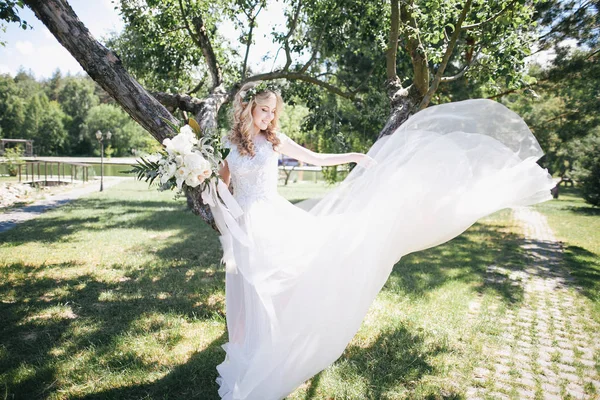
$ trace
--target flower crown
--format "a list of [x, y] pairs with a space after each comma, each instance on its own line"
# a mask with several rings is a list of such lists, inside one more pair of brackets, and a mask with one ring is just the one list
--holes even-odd
[[244, 92], [239, 92], [243, 102], [248, 102], [258, 94], [267, 91], [275, 92], [278, 91], [278, 86], [272, 83], [265, 81], [261, 81], [260, 83], [248, 89]]

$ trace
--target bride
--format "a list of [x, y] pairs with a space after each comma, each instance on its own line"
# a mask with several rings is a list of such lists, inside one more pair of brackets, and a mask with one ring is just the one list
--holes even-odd
[[[372, 302], [386, 281], [393, 267], [403, 255], [441, 244], [460, 234], [480, 218], [503, 208], [550, 200], [551, 176], [535, 163], [543, 152], [522, 119], [499, 103], [487, 100], [471, 100], [430, 107], [412, 116], [391, 135], [377, 141], [367, 153], [321, 154], [306, 149], [278, 130], [278, 119], [284, 106], [280, 94], [263, 83], [250, 83], [243, 86], [234, 98], [234, 124], [223, 144], [231, 149], [219, 171], [223, 181], [233, 185], [234, 197], [243, 213], [236, 219], [245, 237], [221, 231], [226, 266], [226, 311], [229, 342], [224, 345], [225, 359], [218, 367], [219, 395], [224, 399], [282, 399], [305, 381], [335, 361], [358, 330]], [[311, 206], [297, 207], [277, 194], [279, 153], [319, 167], [354, 162], [358, 164], [341, 184]]]

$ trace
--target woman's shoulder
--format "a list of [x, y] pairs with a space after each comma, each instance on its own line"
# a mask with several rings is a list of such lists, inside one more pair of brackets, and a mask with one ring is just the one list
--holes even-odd
[[275, 132], [278, 139], [283, 142], [289, 140], [289, 137], [284, 133], [278, 130], [278, 131]]

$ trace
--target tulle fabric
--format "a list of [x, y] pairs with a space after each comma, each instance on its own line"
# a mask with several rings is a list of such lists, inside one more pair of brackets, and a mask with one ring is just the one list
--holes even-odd
[[222, 347], [227, 351], [225, 361], [217, 367], [220, 396], [225, 399], [282, 399], [305, 381], [335, 361], [355, 334], [374, 299], [388, 278], [392, 268], [403, 255], [441, 244], [460, 234], [480, 218], [503, 208], [534, 204], [551, 198], [550, 191], [553, 185], [550, 174], [535, 163], [543, 154], [535, 138], [520, 117], [500, 104], [489, 100], [471, 100], [431, 107], [414, 115], [391, 135], [376, 142], [368, 152], [378, 163], [367, 168], [357, 166], [341, 184], [321, 199], [294, 205], [277, 194], [246, 203], [239, 223], [251, 239], [249, 248], [234, 241], [233, 251], [238, 273], [226, 273], [226, 307], [229, 342]]

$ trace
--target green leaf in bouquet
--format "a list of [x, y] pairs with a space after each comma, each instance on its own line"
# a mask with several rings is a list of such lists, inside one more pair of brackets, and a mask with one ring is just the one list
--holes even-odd
[[188, 124], [192, 129], [198, 138], [200, 138], [202, 135], [200, 126], [197, 121], [193, 118], [189, 118], [188, 120]]
[[160, 117], [171, 130], [173, 134], [178, 134], [179, 132], [180, 127], [169, 120], [163, 117]]

